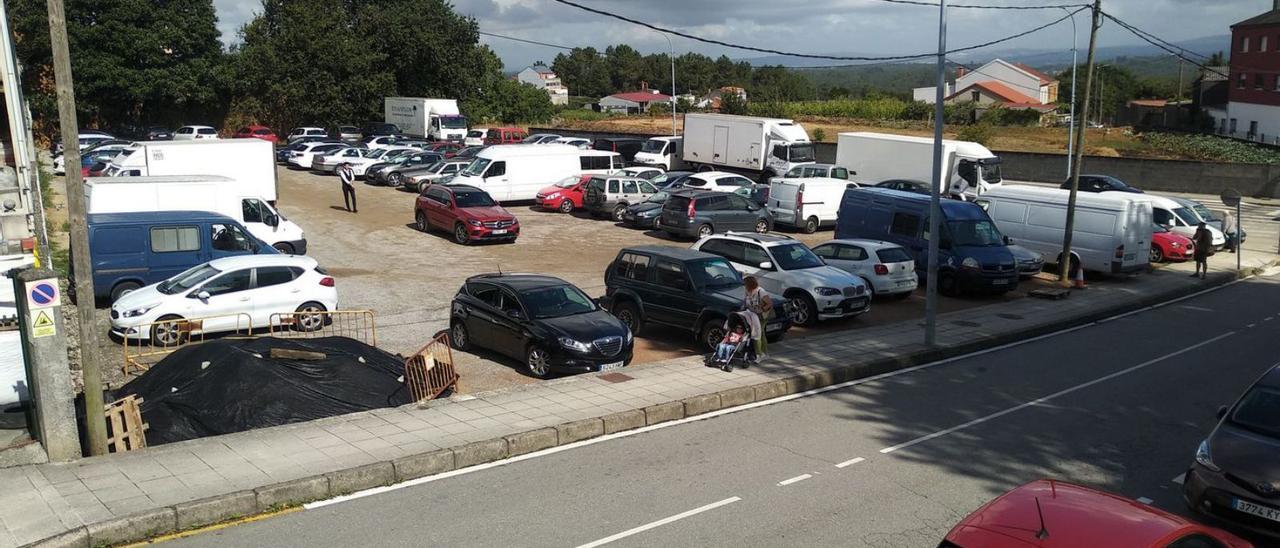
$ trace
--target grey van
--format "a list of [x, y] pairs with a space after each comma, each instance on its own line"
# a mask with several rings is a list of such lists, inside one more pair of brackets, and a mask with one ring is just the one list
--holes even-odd
[[660, 224], [662, 230], [673, 236], [689, 238], [701, 238], [718, 232], [739, 231], [752, 231], [764, 234], [772, 229], [773, 219], [766, 209], [743, 196], [725, 192], [684, 189], [672, 192], [663, 207]]

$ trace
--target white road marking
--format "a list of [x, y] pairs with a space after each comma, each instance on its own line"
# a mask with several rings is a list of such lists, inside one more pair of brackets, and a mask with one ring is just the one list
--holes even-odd
[[1264, 323], [1266, 321], [1270, 321], [1274, 319], [1274, 316], [1270, 316], [1263, 319]]
[[932, 433], [901, 444], [881, 449], [880, 453], [885, 454], [957, 432], [1020, 410], [1047, 402], [1051, 400], [1139, 370], [1168, 359], [1213, 343], [1235, 334], [1234, 330], [1218, 336], [1136, 365], [1043, 397], [1020, 404], [967, 422], [959, 425]]
[[1136, 500], [1141, 503], [1146, 505], [1150, 505], [1153, 501], [1152, 499], [1144, 497], [1140, 497], [1136, 499]]
[[1197, 311], [1204, 312], [1213, 312], [1213, 310], [1208, 308], [1201, 307], [1189, 305], [1180, 305], [1179, 308]]
[[1185, 480], [1185, 473], [1176, 476], [1172, 479], [1172, 483], [1179, 485], [1183, 485]]
[[740, 497], [735, 496], [659, 520], [579, 546], [576, 548], [594, 548], [652, 529], [689, 517], [740, 501]]
[[802, 475], [791, 478], [778, 482], [778, 486], [785, 486], [800, 482], [801, 481], [812, 478], [812, 474], [802, 474]]
[[1247, 325], [1247, 328], [1251, 328], [1255, 327], [1256, 324], [1255, 323], [1251, 323]]
[[[992, 353], [1077, 331], [1129, 316], [1156, 309], [1224, 289], [1256, 277], [1256, 274], [1161, 303], [1116, 315], [1090, 323], [1079, 325], [967, 354], [877, 375], [771, 399], [635, 429], [611, 434], [501, 460], [415, 479], [387, 486], [378, 487], [305, 504], [304, 509], [308, 510], [424, 484], [561, 452], [595, 444], [739, 412], [878, 381], [929, 369], [954, 362]], [[474, 396], [460, 396], [459, 398], [475, 399]]]
[[844, 468], [864, 461], [865, 459], [861, 457], [857, 457], [850, 460], [835, 464], [835, 468]]

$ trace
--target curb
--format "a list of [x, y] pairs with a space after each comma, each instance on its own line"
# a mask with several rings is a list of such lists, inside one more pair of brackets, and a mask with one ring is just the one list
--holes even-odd
[[90, 547], [143, 541], [162, 535], [198, 528], [383, 486], [395, 484], [624, 431], [772, 399], [946, 359], [1058, 331], [1068, 327], [1087, 325], [1120, 313], [1140, 311], [1165, 302], [1224, 285], [1237, 279], [1234, 273], [1214, 273], [1207, 284], [1180, 288], [1163, 294], [1147, 296], [1130, 303], [1103, 307], [1082, 315], [990, 336], [982, 336], [956, 346], [918, 350], [904, 355], [885, 357], [861, 364], [841, 365], [719, 392], [689, 397], [684, 399], [523, 432], [455, 447], [402, 457], [256, 488], [167, 506], [89, 524], [25, 545], [25, 548]]

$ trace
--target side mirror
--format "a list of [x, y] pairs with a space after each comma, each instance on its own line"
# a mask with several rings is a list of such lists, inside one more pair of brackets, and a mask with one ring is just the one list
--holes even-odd
[[270, 226], [274, 227], [278, 227], [280, 219], [278, 215], [274, 214], [270, 214], [264, 218], [264, 223]]
[[507, 311], [508, 316], [513, 319], [520, 320], [524, 318], [524, 317], [521, 311], [517, 309]]
[[207, 301], [211, 296], [208, 291], [200, 290], [202, 291], [197, 292], [188, 296], [191, 298], [195, 298], [199, 299], [203, 301]]
[[1225, 417], [1230, 407], [1224, 405], [1217, 410], [1216, 417], [1220, 420]]
[[772, 270], [773, 268], [773, 264], [769, 261], [765, 261], [758, 264], [759, 268], [763, 270]]

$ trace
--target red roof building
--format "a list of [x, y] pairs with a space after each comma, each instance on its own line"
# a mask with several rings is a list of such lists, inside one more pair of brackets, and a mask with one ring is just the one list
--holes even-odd
[[648, 111], [650, 104], [655, 103], [669, 103], [673, 100], [671, 96], [649, 89], [646, 82], [642, 82], [642, 89], [638, 91], [618, 93], [602, 98], [598, 103], [598, 110], [607, 112], [640, 113]]

